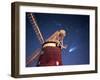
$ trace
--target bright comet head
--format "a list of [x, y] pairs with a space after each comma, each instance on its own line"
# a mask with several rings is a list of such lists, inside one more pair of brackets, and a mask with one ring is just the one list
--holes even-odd
[[77, 47], [72, 47], [74, 48], [69, 49], [69, 52], [71, 52], [75, 50], [76, 48]]

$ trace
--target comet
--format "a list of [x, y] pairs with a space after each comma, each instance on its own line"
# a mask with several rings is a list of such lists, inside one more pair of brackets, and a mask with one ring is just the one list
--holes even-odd
[[70, 52], [72, 52], [76, 50], [76, 47], [72, 47], [74, 48], [70, 48], [69, 51]]

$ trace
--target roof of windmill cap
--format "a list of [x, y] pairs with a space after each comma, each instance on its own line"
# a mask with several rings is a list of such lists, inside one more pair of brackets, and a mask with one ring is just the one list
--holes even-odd
[[65, 36], [66, 36], [66, 31], [62, 29], [63, 30], [58, 31]]

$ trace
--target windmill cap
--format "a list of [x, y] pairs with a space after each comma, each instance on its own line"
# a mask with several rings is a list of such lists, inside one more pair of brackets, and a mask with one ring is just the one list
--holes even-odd
[[63, 30], [58, 31], [65, 36], [66, 36], [66, 32], [67, 31]]

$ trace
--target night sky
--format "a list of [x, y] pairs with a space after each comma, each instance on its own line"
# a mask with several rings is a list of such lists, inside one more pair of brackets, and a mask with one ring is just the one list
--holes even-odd
[[[76, 65], [85, 64], [89, 64], [89, 15], [79, 15], [71, 14], [73, 15], [69, 14], [59, 14], [43, 13], [33, 13], [33, 14], [35, 17], [36, 21], [45, 40], [49, 37], [56, 31], [62, 29], [66, 30], [67, 34], [64, 40], [64, 44], [69, 46], [66, 48], [68, 49], [63, 49], [62, 52], [62, 57], [63, 65]], [[32, 27], [32, 25], [27, 15], [28, 11], [26, 14], [26, 58], [31, 55], [32, 55], [32, 54], [37, 48], [41, 48], [41, 46]], [[31, 67], [35, 65], [33, 64], [29, 65], [27, 65]]]

